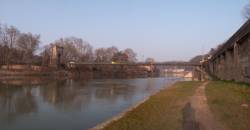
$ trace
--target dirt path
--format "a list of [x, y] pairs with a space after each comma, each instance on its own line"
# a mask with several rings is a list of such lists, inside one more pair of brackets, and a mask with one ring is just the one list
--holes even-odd
[[205, 94], [205, 88], [207, 84], [207, 82], [206, 82], [196, 89], [195, 94], [191, 97], [190, 101], [185, 107], [183, 110], [183, 115], [184, 119], [183, 124], [183, 130], [228, 130], [228, 128], [227, 128], [219, 122], [215, 120], [212, 113], [209, 108], [207, 101], [207, 98]]

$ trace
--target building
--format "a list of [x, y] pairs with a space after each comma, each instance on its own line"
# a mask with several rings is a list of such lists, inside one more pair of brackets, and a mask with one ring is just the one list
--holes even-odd
[[52, 67], [58, 68], [59, 67], [63, 64], [63, 47], [56, 45], [54, 45], [51, 47], [50, 60], [49, 66]]

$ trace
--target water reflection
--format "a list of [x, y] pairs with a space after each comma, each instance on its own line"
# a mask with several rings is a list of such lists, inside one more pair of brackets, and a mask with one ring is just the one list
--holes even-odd
[[36, 128], [45, 129], [86, 129], [92, 127], [101, 122], [121, 112], [147, 96], [163, 87], [164, 85], [172, 83], [181, 79], [177, 78], [149, 78], [145, 79], [105, 79], [86, 81], [62, 80], [36, 80], [36, 82], [18, 81], [12, 80], [15, 82], [7, 81], [2, 81], [0, 84], [0, 129], [6, 130], [11, 129], [38, 129]]
[[31, 112], [36, 112], [37, 110], [37, 105], [35, 101], [34, 97], [32, 94], [32, 88], [25, 88], [17, 86], [11, 86], [1, 85], [0, 90], [0, 117], [1, 121], [6, 122], [14, 121], [16, 116], [20, 116]]

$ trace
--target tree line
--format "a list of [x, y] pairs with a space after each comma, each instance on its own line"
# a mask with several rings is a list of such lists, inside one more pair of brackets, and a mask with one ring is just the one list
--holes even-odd
[[[20, 32], [16, 27], [0, 24], [0, 65], [19, 64], [35, 64], [37, 65], [48, 64], [51, 53], [51, 46], [57, 45], [63, 47], [63, 58], [65, 63], [72, 60], [79, 62], [85, 62], [110, 63], [115, 59], [121, 60], [125, 60], [122, 62], [137, 62], [137, 54], [130, 48], [125, 49], [121, 50], [114, 46], [103, 48], [105, 47], [94, 49], [90, 43], [80, 38], [75, 37], [71, 37], [61, 38], [45, 46], [41, 47], [40, 35], [36, 34]], [[119, 58], [123, 56], [126, 56], [126, 58]]]
[[115, 55], [122, 54], [126, 55], [127, 57], [127, 59], [123, 62], [137, 62], [137, 54], [130, 48], [125, 49], [123, 50], [119, 50], [117, 47], [113, 46], [105, 48], [104, 47], [95, 49], [93, 49], [93, 46], [88, 42], [83, 40], [83, 39], [75, 37], [68, 37], [64, 38], [61, 38], [48, 45], [45, 46], [43, 51], [42, 54], [43, 55], [49, 56], [51, 52], [50, 49], [52, 46], [57, 45], [61, 47], [63, 47], [63, 58], [65, 62], [67, 62], [73, 60], [79, 62], [83, 62], [94, 63], [92, 62], [99, 63], [111, 63], [113, 60]]
[[37, 58], [34, 54], [37, 49], [38, 49], [40, 42], [40, 35], [29, 33], [21, 33], [16, 27], [12, 26], [2, 25], [0, 23], [0, 64], [31, 64], [31, 63], [36, 61], [35, 59]]

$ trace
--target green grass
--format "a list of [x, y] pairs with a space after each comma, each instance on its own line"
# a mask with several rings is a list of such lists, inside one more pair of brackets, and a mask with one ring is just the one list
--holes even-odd
[[[250, 85], [239, 83], [220, 81], [211, 81], [206, 88], [206, 94], [208, 98], [208, 103], [210, 108], [214, 114], [216, 118], [233, 130], [250, 130]], [[248, 108], [245, 108], [241, 106], [243, 104], [249, 104]]]
[[189, 81], [191, 82], [179, 82], [172, 86], [168, 88], [163, 90], [151, 97], [145, 102], [136, 108], [129, 112], [123, 117], [117, 121], [115, 121], [110, 124], [103, 129], [106, 130], [180, 130], [182, 127], [182, 110], [185, 105], [188, 101], [188, 97], [192, 96], [194, 92], [194, 90], [203, 82], [193, 82]]

